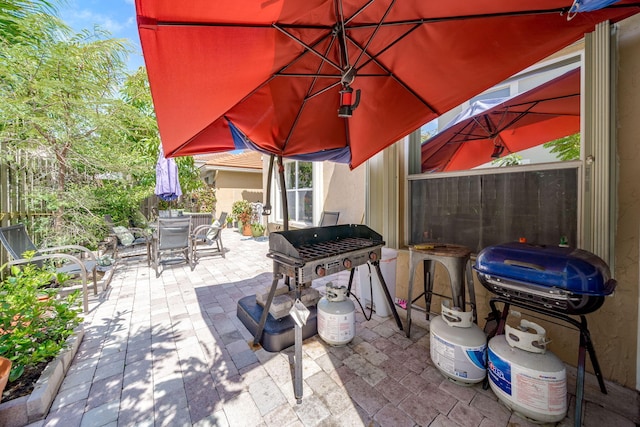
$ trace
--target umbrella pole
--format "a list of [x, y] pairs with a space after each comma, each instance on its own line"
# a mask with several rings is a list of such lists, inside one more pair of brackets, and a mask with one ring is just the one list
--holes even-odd
[[[287, 199], [285, 181], [283, 160], [282, 156], [278, 156], [278, 173], [280, 185], [283, 213], [283, 221], [284, 231], [288, 231], [289, 229], [288, 201]], [[285, 283], [289, 290], [291, 290], [291, 286], [290, 281], [288, 275], [285, 278]]]
[[286, 191], [284, 172], [283, 160], [282, 156], [278, 156], [278, 169], [280, 185], [283, 211], [283, 220], [284, 230], [287, 231], [289, 230], [289, 226], [288, 203]]
[[271, 155], [270, 157], [268, 171], [267, 184], [266, 202], [263, 208], [262, 215], [267, 216], [271, 214], [271, 210], [272, 208], [270, 203], [271, 191], [271, 187], [273, 171], [274, 162], [275, 156]]

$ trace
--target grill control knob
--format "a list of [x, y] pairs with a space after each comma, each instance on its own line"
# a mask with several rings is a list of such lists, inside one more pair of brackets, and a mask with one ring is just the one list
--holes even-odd
[[376, 261], [378, 260], [378, 256], [376, 252], [370, 252], [369, 255], [369, 259], [372, 261]]
[[343, 266], [347, 269], [353, 268], [352, 267], [352, 261], [348, 258], [347, 258], [343, 260]]
[[326, 272], [326, 270], [324, 266], [320, 265], [318, 265], [315, 270], [316, 274], [321, 277], [325, 276]]

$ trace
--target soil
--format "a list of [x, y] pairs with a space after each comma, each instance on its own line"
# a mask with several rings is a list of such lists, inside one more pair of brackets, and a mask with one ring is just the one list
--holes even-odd
[[8, 383], [2, 395], [1, 402], [6, 402], [23, 396], [28, 395], [32, 392], [34, 387], [42, 372], [50, 361], [45, 361], [33, 366], [26, 367], [24, 372], [16, 381]]

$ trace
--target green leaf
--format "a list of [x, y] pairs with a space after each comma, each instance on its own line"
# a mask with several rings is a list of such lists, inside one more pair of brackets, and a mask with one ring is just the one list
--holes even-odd
[[22, 365], [12, 365], [12, 368], [10, 372], [9, 378], [9, 382], [12, 382], [17, 380], [24, 373], [25, 367]]

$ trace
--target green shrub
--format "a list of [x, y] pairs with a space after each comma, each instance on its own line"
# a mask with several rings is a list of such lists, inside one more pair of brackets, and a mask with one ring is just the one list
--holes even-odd
[[76, 326], [81, 322], [79, 302], [81, 295], [80, 291], [75, 291], [65, 297], [59, 297], [56, 290], [50, 288], [51, 284], [63, 285], [69, 276], [57, 274], [46, 268], [40, 268], [33, 264], [11, 267], [10, 274], [0, 285], [0, 355], [13, 361], [9, 381], [15, 381], [21, 376], [27, 366], [31, 366], [49, 360], [58, 355]]

